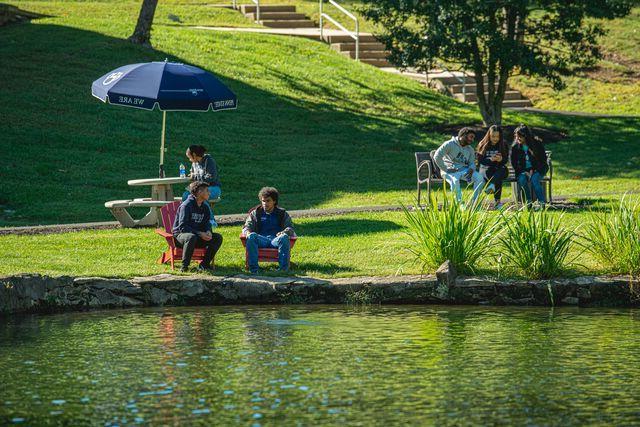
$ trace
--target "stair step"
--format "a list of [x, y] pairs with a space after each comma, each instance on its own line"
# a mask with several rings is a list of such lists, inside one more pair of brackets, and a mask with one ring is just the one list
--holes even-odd
[[[296, 7], [291, 5], [261, 5], [260, 9], [261, 13], [266, 12], [296, 12]], [[240, 5], [240, 9], [243, 14], [255, 13], [257, 8], [256, 5], [250, 4], [252, 5], [244, 4], [245, 5]]]
[[[359, 47], [360, 51], [383, 51], [386, 49], [385, 45], [379, 42], [360, 42]], [[352, 43], [335, 43], [331, 44], [331, 48], [338, 51], [342, 52], [351, 51], [355, 51], [356, 47], [355, 43], [352, 38]]]
[[317, 26], [314, 22], [310, 20], [262, 20], [258, 22], [265, 27], [276, 28], [311, 28]]
[[[359, 50], [359, 59], [385, 59], [388, 57], [389, 53], [385, 51], [379, 51]], [[344, 51], [339, 53], [343, 55], [355, 59], [356, 57], [356, 51]]]
[[[509, 90], [505, 92], [504, 100], [522, 100], [522, 95], [520, 91], [514, 90]], [[466, 102], [477, 102], [477, 96], [475, 91], [473, 92], [467, 92], [466, 97]], [[457, 99], [464, 102], [464, 97], [462, 93], [457, 93], [453, 95]], [[488, 92], [485, 92], [485, 96], [488, 96]]]
[[[263, 20], [305, 20], [306, 16], [302, 13], [286, 12], [265, 12], [261, 10], [260, 17]], [[255, 21], [257, 18], [257, 13], [249, 13], [244, 16], [250, 19]]]
[[379, 67], [389, 67], [393, 65], [387, 60], [382, 58], [369, 58], [367, 59], [360, 59], [360, 62], [374, 66]]
[[523, 99], [519, 100], [504, 100], [502, 106], [506, 108], [518, 108], [531, 107], [533, 106], [532, 102], [528, 99]]
[[[443, 72], [444, 76], [434, 76], [432, 80], [437, 80], [441, 81], [444, 85], [461, 85], [460, 80], [464, 79], [464, 78], [461, 72], [460, 75], [451, 75], [451, 73], [444, 73]], [[471, 75], [467, 75], [466, 80], [467, 84], [476, 84], [475, 77]]]
[[[450, 91], [454, 94], [458, 93], [462, 93], [463, 86], [465, 86], [466, 85], [458, 84], [453, 84], [448, 86]], [[475, 92], [476, 90], [476, 85], [475, 80], [467, 80], [472, 83], [467, 83], [466, 86], [466, 92], [468, 93]], [[486, 91], [487, 91], [489, 86], [488, 83], [484, 83], [485, 92]]]
[[[354, 39], [348, 35], [327, 35], [325, 34], [323, 38], [326, 42], [330, 44], [339, 43], [355, 43]], [[360, 34], [359, 39], [360, 43], [366, 43], [379, 42], [373, 35], [367, 34]]]

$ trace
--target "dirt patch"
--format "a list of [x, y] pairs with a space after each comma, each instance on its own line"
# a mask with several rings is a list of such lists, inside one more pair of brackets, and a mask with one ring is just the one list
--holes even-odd
[[605, 83], [636, 83], [640, 82], [640, 61], [635, 61], [624, 57], [614, 52], [603, 52], [603, 59], [611, 64], [604, 63], [591, 68], [587, 68], [579, 70], [585, 77]]
[[[569, 138], [568, 132], [563, 129], [552, 129], [537, 127], [529, 127], [535, 137], [539, 138], [543, 144], [555, 143]], [[480, 124], [458, 124], [448, 125], [439, 125], [426, 129], [429, 131], [453, 135], [457, 135], [459, 130], [465, 126], [473, 128], [476, 132], [476, 142], [483, 138], [486, 133], [488, 128]], [[517, 125], [507, 125], [502, 127], [506, 141], [513, 141], [513, 137], [514, 131]]]

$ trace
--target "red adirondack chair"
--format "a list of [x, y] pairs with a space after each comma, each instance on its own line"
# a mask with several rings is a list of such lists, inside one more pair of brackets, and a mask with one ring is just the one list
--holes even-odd
[[[175, 260], [182, 260], [182, 249], [176, 246], [175, 240], [171, 232], [178, 208], [182, 202], [176, 201], [168, 204], [161, 208], [161, 213], [164, 229], [157, 228], [155, 232], [165, 238], [169, 247], [158, 259], [157, 263], [161, 264], [170, 262], [172, 271], [174, 268]], [[192, 258], [192, 260], [197, 261], [203, 260], [207, 249], [201, 248], [195, 248]]]
[[[258, 248], [258, 262], [279, 262], [278, 257], [278, 248]], [[240, 239], [245, 249], [245, 267], [248, 271], [249, 268], [248, 259], [248, 253], [246, 249], [246, 240], [247, 238], [243, 231], [240, 234]], [[292, 236], [290, 236], [290, 240], [289, 263], [290, 264], [291, 251], [293, 248], [297, 240], [297, 236], [295, 234]], [[248, 212], [250, 213], [256, 208], [253, 208]]]

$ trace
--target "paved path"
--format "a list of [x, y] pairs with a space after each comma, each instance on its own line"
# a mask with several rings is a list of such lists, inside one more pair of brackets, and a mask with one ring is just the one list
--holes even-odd
[[[319, 28], [273, 28], [229, 27], [219, 27], [197, 26], [191, 27], [191, 28], [203, 30], [229, 32], [239, 32], [254, 33], [280, 35], [293, 36], [315, 39], [313, 40], [320, 40], [320, 32]], [[346, 34], [342, 31], [333, 29], [324, 29], [324, 34], [331, 36], [338, 36]], [[371, 35], [370, 33], [360, 33], [360, 36]]]
[[593, 118], [640, 118], [640, 115], [618, 115], [604, 114], [584, 112], [564, 111], [558, 110], [549, 110], [541, 109], [530, 107], [526, 107], [522, 108], [512, 108], [510, 109], [522, 112], [528, 112], [546, 114], [550, 114], [571, 116], [575, 116]]

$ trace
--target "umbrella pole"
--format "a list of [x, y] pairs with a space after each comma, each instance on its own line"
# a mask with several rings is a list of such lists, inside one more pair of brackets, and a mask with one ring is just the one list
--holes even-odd
[[164, 168], [164, 161], [165, 143], [165, 139], [166, 117], [166, 111], [163, 111], [162, 127], [161, 142], [160, 164], [159, 165], [159, 175], [160, 179], [165, 177]]

